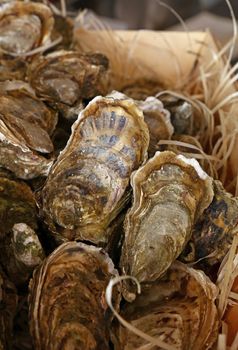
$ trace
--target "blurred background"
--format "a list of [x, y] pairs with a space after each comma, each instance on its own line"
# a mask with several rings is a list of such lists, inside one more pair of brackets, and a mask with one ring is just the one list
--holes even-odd
[[[68, 11], [76, 12], [87, 8], [99, 16], [101, 21], [105, 23], [114, 29], [140, 29], [163, 30], [184, 30], [183, 26], [179, 22], [173, 10], [185, 21], [186, 25], [189, 30], [204, 30], [209, 29], [214, 35], [220, 44], [223, 45], [232, 37], [233, 31], [231, 16], [228, 5], [225, 0], [163, 0], [164, 5], [158, 0], [65, 0]], [[238, 16], [238, 0], [229, 0], [237, 18]], [[238, 54], [238, 44], [235, 50], [233, 59], [237, 58]], [[57, 0], [51, 0], [53, 1], [57, 3]]]

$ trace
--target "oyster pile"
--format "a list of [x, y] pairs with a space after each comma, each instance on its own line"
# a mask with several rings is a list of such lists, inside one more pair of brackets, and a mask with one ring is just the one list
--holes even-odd
[[[109, 58], [99, 52], [79, 52], [74, 45], [73, 20], [60, 15], [53, 5], [27, 1], [3, 1], [0, 5], [0, 308], [0, 349], [42, 350], [71, 349], [93, 350], [154, 349], [207, 350], [215, 347], [221, 322], [216, 304], [217, 289], [209, 277], [215, 264], [219, 265], [229, 250], [237, 231], [238, 213], [238, 199], [227, 193], [220, 182], [212, 178], [205, 159], [199, 158], [200, 162], [190, 156], [203, 148], [198, 112], [188, 100], [166, 91], [161, 82], [141, 80], [116, 92], [112, 83]], [[125, 328], [113, 317], [120, 313], [133, 327]], [[107, 287], [114, 280], [120, 281], [123, 276], [123, 281], [108, 294]], [[141, 295], [137, 295], [136, 282], [141, 283]], [[114, 308], [114, 314], [106, 298], [109, 294]], [[151, 342], [145, 339], [137, 334], [147, 334]], [[192, 146], [192, 151], [187, 152], [187, 145]]]

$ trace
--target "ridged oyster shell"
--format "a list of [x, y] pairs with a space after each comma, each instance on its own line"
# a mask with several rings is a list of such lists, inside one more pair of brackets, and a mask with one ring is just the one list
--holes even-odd
[[74, 123], [71, 136], [65, 149], [60, 155], [49, 175], [42, 194], [43, 211], [47, 222], [58, 239], [63, 240], [81, 239], [98, 243], [106, 243], [110, 234], [106, 231], [112, 221], [122, 209], [128, 198], [126, 190], [128, 186], [131, 173], [141, 165], [146, 158], [149, 139], [148, 129], [144, 121], [143, 114], [132, 100], [119, 93], [115, 93], [108, 97], [97, 97], [91, 101], [79, 116], [78, 120]]
[[[174, 262], [162, 280], [153, 282], [133, 303], [125, 305], [122, 311], [122, 316], [134, 326], [154, 338], [159, 338], [168, 344], [179, 350], [205, 350], [214, 349], [218, 334], [218, 313], [215, 304], [215, 300], [217, 296], [217, 288], [202, 271], [195, 270], [179, 262]], [[142, 348], [146, 349], [147, 342], [131, 332], [124, 327], [120, 326], [115, 335], [115, 350], [132, 350]], [[150, 346], [147, 348], [153, 350], [162, 348], [155, 346]]]
[[[179, 255], [190, 238], [192, 232], [192, 228], [196, 220], [210, 203], [213, 197], [212, 179], [203, 171], [198, 163], [195, 159], [187, 159], [181, 155], [177, 155], [172, 152], [167, 151], [165, 152], [159, 152], [143, 166], [132, 174], [131, 181], [131, 185], [133, 189], [133, 205], [126, 217], [124, 225], [125, 231], [125, 239], [123, 245], [121, 260], [120, 264], [124, 273], [136, 277], [139, 282], [147, 282], [155, 280], [162, 275]], [[130, 297], [125, 291], [125, 296], [129, 301]]]
[[[98, 248], [80, 243], [70, 242], [63, 244], [50, 255], [45, 261], [41, 267], [37, 269], [31, 282], [29, 299], [30, 309], [30, 326], [35, 348], [35, 350], [79, 349], [90, 350], [109, 349], [109, 328], [112, 319], [112, 315], [106, 302], [105, 294], [106, 287], [110, 279], [117, 276], [117, 272], [114, 268], [112, 261], [104, 251]], [[113, 297], [117, 309], [119, 304], [120, 298], [119, 288], [116, 288]]]
[[12, 171], [19, 177], [25, 179], [31, 178], [40, 175], [45, 175], [52, 161], [44, 158], [38, 153], [49, 153], [53, 152], [53, 145], [49, 136], [53, 131], [57, 122], [57, 114], [46, 107], [42, 101], [35, 97], [34, 93], [28, 84], [20, 81], [7, 81], [0, 84], [0, 165]]
[[42, 98], [60, 111], [65, 116], [69, 119], [74, 118], [82, 108], [81, 99], [89, 99], [101, 94], [103, 95], [107, 93], [108, 75], [108, 67], [109, 63], [107, 57], [98, 53], [84, 54], [74, 51], [68, 51], [60, 50], [41, 57], [35, 59], [29, 67], [28, 75], [30, 83], [35, 90], [37, 95]]
[[214, 192], [214, 196], [213, 200], [209, 206], [204, 212], [194, 227], [193, 230], [191, 239], [188, 245], [192, 250], [190, 253], [190, 249], [183, 251], [182, 258], [190, 262], [202, 261], [199, 263], [205, 268], [209, 266], [213, 266], [218, 263], [221, 263], [230, 248], [235, 235], [237, 233], [238, 215], [238, 198], [233, 196], [225, 190], [219, 181], [214, 180], [213, 184]]
[[160, 140], [169, 140], [174, 133], [174, 129], [170, 119], [170, 112], [164, 108], [162, 102], [153, 96], [149, 96], [143, 101], [136, 101], [139, 107], [143, 112], [145, 120], [148, 126], [150, 134], [150, 142], [148, 152], [150, 157], [153, 156], [158, 149], [158, 145], [157, 145]]
[[0, 4], [0, 49], [5, 53], [15, 55], [23, 55], [36, 48], [49, 42], [52, 29], [53, 29], [54, 21], [50, 8], [43, 4], [30, 2], [14, 1]]

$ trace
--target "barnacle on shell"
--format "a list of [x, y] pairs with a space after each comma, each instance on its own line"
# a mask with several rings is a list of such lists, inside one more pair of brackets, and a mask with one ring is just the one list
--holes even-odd
[[49, 174], [46, 184], [42, 192], [42, 202], [44, 216], [51, 230], [59, 240], [69, 240], [78, 239], [90, 241], [97, 243], [107, 243], [110, 233], [107, 229], [113, 220], [123, 208], [128, 199], [127, 190], [131, 173], [141, 165], [146, 158], [149, 139], [148, 129], [144, 121], [143, 115], [134, 102], [123, 95], [115, 93], [107, 97], [97, 97], [89, 103], [73, 126], [72, 133], [66, 147], [61, 153]]
[[[75, 349], [94, 350], [109, 349], [109, 328], [112, 319], [112, 315], [105, 299], [105, 289], [111, 278], [117, 276], [117, 272], [114, 268], [112, 261], [105, 252], [98, 248], [81, 243], [71, 242], [63, 244], [50, 255], [45, 261], [42, 266], [35, 271], [33, 279], [30, 285], [30, 294], [29, 298], [30, 312], [29, 311], [31, 332], [34, 343], [34, 350], [44, 350]], [[116, 308], [118, 308], [120, 297], [119, 289], [116, 289], [113, 297]]]
[[[210, 203], [213, 197], [212, 179], [203, 171], [195, 159], [187, 159], [181, 155], [177, 155], [172, 152], [167, 151], [165, 152], [159, 152], [143, 166], [133, 173], [131, 179], [131, 185], [133, 189], [133, 204], [126, 217], [124, 225], [125, 231], [125, 239], [123, 245], [121, 260], [121, 266], [125, 274], [131, 275], [137, 278], [139, 282], [147, 282], [155, 280], [162, 275], [179, 255], [190, 238], [194, 223]], [[125, 289], [125, 297], [129, 299], [134, 296], [128, 295]]]
[[[161, 340], [179, 350], [209, 350], [214, 349], [218, 334], [218, 313], [215, 304], [215, 300], [217, 296], [217, 288], [202, 271], [195, 270], [179, 262], [174, 262], [170, 268], [162, 279], [154, 282], [146, 287], [133, 303], [125, 304], [122, 310], [122, 316], [136, 328], [153, 337]], [[115, 350], [132, 350], [142, 348], [146, 349], [147, 342], [122, 326], [119, 326], [115, 329], [113, 338], [114, 340]], [[161, 348], [150, 344], [149, 349], [153, 350]]]
[[76, 117], [83, 108], [82, 99], [89, 99], [101, 94], [107, 93], [108, 86], [108, 67], [109, 63], [107, 57], [98, 53], [84, 54], [74, 51], [70, 51], [60, 50], [41, 57], [35, 59], [29, 67], [28, 77], [31, 84], [35, 90], [37, 95], [45, 100], [62, 113], [68, 119], [72, 119]]
[[27, 53], [36, 48], [49, 42], [54, 23], [54, 19], [50, 8], [45, 5], [40, 3], [28, 2], [13, 1], [11, 2], [6, 2], [0, 5], [0, 50], [6, 54], [15, 55], [15, 56], [27, 54]]

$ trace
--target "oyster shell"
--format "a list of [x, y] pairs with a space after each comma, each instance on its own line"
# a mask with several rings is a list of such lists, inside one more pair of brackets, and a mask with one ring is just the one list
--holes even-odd
[[15, 287], [7, 278], [0, 268], [0, 303], [1, 307], [0, 314], [0, 349], [5, 350], [12, 349], [13, 331], [13, 321], [16, 311], [18, 299]]
[[223, 188], [222, 184], [218, 181], [214, 180], [213, 184], [214, 192], [214, 196], [213, 200], [209, 206], [204, 212], [194, 227], [191, 239], [187, 247], [192, 247], [192, 254], [189, 252], [190, 248], [184, 251], [181, 258], [187, 261], [197, 261], [201, 260], [200, 264], [204, 268], [209, 266], [213, 266], [218, 263], [221, 263], [223, 259], [231, 247], [234, 236], [237, 232], [238, 218], [238, 198], [234, 197]]
[[37, 217], [35, 200], [32, 192], [29, 186], [23, 182], [15, 179], [11, 174], [7, 172], [0, 169], [0, 239], [5, 239], [6, 234], [10, 232], [15, 223], [23, 222], [27, 224], [35, 230], [37, 226], [37, 222], [36, 215]]
[[43, 4], [30, 2], [14, 1], [0, 4], [0, 50], [6, 54], [17, 56], [26, 54], [32, 50], [42, 45], [46, 44], [50, 41], [50, 37], [54, 24], [54, 19], [50, 8]]
[[37, 95], [49, 103], [61, 112], [66, 118], [71, 119], [77, 117], [79, 112], [83, 109], [82, 99], [90, 99], [100, 94], [105, 94], [107, 91], [108, 59], [103, 55], [98, 53], [86, 54], [81, 54], [75, 51], [68, 51], [60, 50], [43, 57], [38, 58], [33, 61], [29, 68], [28, 76], [31, 84], [35, 90]]
[[54, 28], [51, 36], [52, 40], [53, 41], [60, 37], [62, 38], [61, 42], [56, 46], [58, 47], [53, 49], [68, 49], [72, 46], [73, 36], [73, 30], [74, 24], [72, 19], [70, 18], [55, 14], [54, 17]]
[[[105, 298], [105, 290], [110, 278], [117, 276], [117, 272], [114, 268], [113, 264], [108, 255], [98, 248], [80, 243], [70, 242], [62, 245], [51, 254], [45, 261], [41, 267], [37, 269], [31, 282], [29, 299], [30, 307], [30, 324], [31, 332], [36, 350], [70, 349], [109, 349], [109, 328], [112, 318], [109, 307], [107, 306]], [[118, 308], [120, 298], [119, 289], [116, 289], [113, 299]]]
[[194, 112], [191, 104], [185, 100], [174, 96], [170, 94], [162, 94], [159, 98], [162, 102], [165, 108], [170, 111], [171, 117], [171, 122], [174, 128], [175, 133], [178, 134], [185, 134], [192, 135], [193, 133]]
[[49, 135], [53, 132], [57, 122], [57, 116], [56, 112], [49, 110], [42, 101], [35, 97], [34, 93], [28, 84], [20, 81], [8, 81], [0, 84], [0, 165], [12, 171], [19, 177], [25, 179], [40, 175], [45, 175], [52, 161], [44, 158], [36, 153], [51, 153], [54, 149]]
[[25, 60], [18, 58], [12, 58], [6, 55], [2, 55], [1, 57], [0, 55], [0, 81], [13, 80], [24, 80], [26, 75], [27, 67], [27, 63]]
[[118, 93], [114, 93], [109, 97], [97, 97], [90, 102], [73, 125], [72, 134], [65, 149], [60, 154], [49, 175], [42, 193], [42, 199], [43, 211], [46, 221], [58, 240], [72, 240], [77, 239], [91, 241], [95, 243], [107, 243], [111, 231], [106, 231], [110, 224], [122, 209], [129, 198], [126, 191], [128, 187], [131, 173], [141, 165], [146, 158], [149, 139], [149, 133], [142, 114], [133, 101]]
[[8, 236], [1, 248], [2, 252], [1, 257], [1, 262], [10, 279], [14, 284], [18, 286], [23, 284], [29, 280], [32, 273], [35, 267], [39, 265], [43, 260], [45, 256], [43, 249], [37, 235], [33, 229], [27, 225], [23, 223], [18, 223], [13, 226], [12, 234]]
[[154, 96], [159, 92], [165, 89], [161, 82], [152, 81], [144, 79], [142, 79], [133, 83], [122, 88], [122, 92], [128, 96], [135, 100], [144, 100], [148, 97], [150, 96]]
[[[132, 174], [131, 183], [133, 190], [133, 205], [126, 217], [124, 225], [125, 229], [125, 239], [123, 244], [121, 260], [120, 264], [124, 273], [135, 277], [140, 282], [150, 282], [158, 278], [168, 269], [171, 264], [179, 255], [190, 238], [194, 223], [210, 203], [213, 197], [212, 180], [201, 168], [195, 159], [188, 159], [182, 156], [167, 151], [165, 152], [159, 152], [143, 166]], [[129, 291], [125, 290], [125, 297], [129, 300], [134, 297], [130, 294], [130, 287], [128, 287]]]
[[149, 129], [150, 135], [150, 142], [148, 152], [150, 157], [153, 156], [158, 149], [158, 141], [162, 140], [166, 140], [170, 139], [174, 132], [173, 124], [171, 124], [169, 111], [164, 108], [162, 102], [156, 98], [151, 96], [144, 101], [137, 101], [139, 108], [143, 111], [144, 117]]
[[[215, 301], [217, 294], [217, 288], [202, 271], [192, 269], [181, 263], [175, 261], [162, 279], [153, 283], [144, 290], [133, 303], [125, 305], [122, 311], [123, 317], [138, 329], [155, 338], [163, 339], [164, 342], [179, 350], [206, 350], [213, 349], [218, 337], [218, 313], [215, 305]], [[132, 350], [141, 348], [146, 349], [146, 341], [140, 338], [120, 325], [114, 335], [115, 350]], [[149, 345], [148, 349], [160, 349], [160, 347]]]

